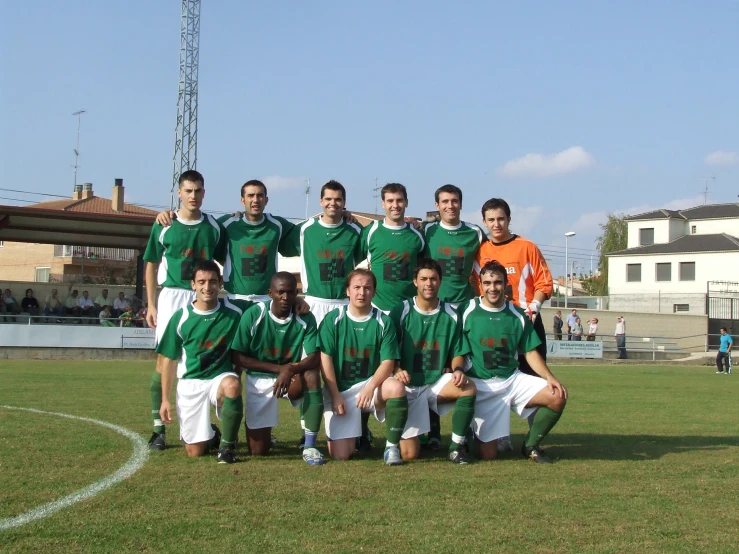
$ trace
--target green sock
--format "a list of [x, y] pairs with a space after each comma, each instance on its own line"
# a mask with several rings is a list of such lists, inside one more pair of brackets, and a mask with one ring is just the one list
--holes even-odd
[[386, 427], [386, 436], [388, 445], [398, 445], [400, 441], [408, 416], [408, 401], [406, 397], [400, 398], [392, 398], [386, 401], [386, 415], [385, 419]]
[[154, 432], [162, 433], [166, 430], [160, 418], [159, 412], [162, 401], [162, 397], [161, 374], [154, 370], [151, 380], [150, 389], [151, 407], [151, 411], [154, 427]]
[[324, 410], [323, 393], [320, 388], [315, 390], [307, 390], [304, 395], [302, 405], [303, 412], [306, 430], [315, 433], [319, 432], [321, 420]]
[[221, 413], [221, 419], [223, 427], [221, 441], [219, 447], [222, 448], [226, 447], [233, 448], [237, 440], [240, 424], [244, 414], [243, 398], [240, 396], [236, 398], [224, 398]]
[[542, 407], [538, 409], [533, 422], [525, 440], [525, 447], [532, 448], [538, 447], [543, 438], [547, 435], [556, 424], [560, 418], [562, 414], [561, 412], [556, 412], [546, 407]]
[[457, 450], [460, 445], [466, 443], [466, 436], [474, 416], [476, 396], [464, 396], [457, 399], [455, 405], [452, 421], [452, 441], [450, 445], [450, 451]]

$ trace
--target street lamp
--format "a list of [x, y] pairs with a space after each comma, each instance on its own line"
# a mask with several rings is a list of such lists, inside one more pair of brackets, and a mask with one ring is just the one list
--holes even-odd
[[568, 266], [568, 239], [576, 235], [576, 233], [571, 231], [565, 233], [566, 240], [565, 253], [565, 308], [569, 307], [568, 306], [568, 295], [567, 297], [568, 289], [568, 280], [567, 276]]

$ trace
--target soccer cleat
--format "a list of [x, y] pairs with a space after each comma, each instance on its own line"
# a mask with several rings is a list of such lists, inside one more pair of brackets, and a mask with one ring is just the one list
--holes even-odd
[[209, 448], [219, 448], [221, 440], [222, 434], [218, 426], [214, 424], [210, 424], [215, 434], [213, 438], [209, 442]]
[[275, 435], [274, 437], [274, 433], [271, 433], [270, 438], [272, 448], [277, 446], [277, 441]]
[[217, 463], [220, 464], [232, 464], [236, 462], [236, 454], [234, 448], [225, 447], [218, 450]]
[[320, 451], [316, 448], [312, 447], [308, 447], [303, 449], [302, 458], [308, 465], [317, 466], [324, 464], [324, 458]]
[[428, 440], [427, 446], [428, 450], [433, 451], [438, 451], [442, 448], [442, 444], [440, 438], [436, 437], [430, 437]]
[[356, 440], [355, 450], [358, 452], [363, 452], [370, 451], [373, 446], [373, 435], [371, 431], [367, 429], [367, 434], [359, 437]]
[[166, 441], [166, 436], [164, 432], [160, 433], [154, 431], [148, 442], [149, 450], [156, 450], [161, 451], [165, 450], [166, 446], [165, 439]]
[[498, 454], [512, 452], [513, 448], [510, 436], [506, 436], [498, 439], [497, 444], [497, 450]]
[[725, 372], [723, 371], [716, 371], [716, 374], [722, 374]]
[[385, 449], [383, 458], [386, 465], [391, 466], [402, 465], [403, 461], [398, 446], [389, 446]]
[[459, 449], [450, 451], [448, 457], [449, 460], [454, 463], [460, 465], [467, 465], [472, 463], [472, 458], [464, 448], [460, 447]]
[[526, 458], [536, 463], [547, 464], [552, 464], [553, 460], [548, 456], [547, 456], [543, 450], [537, 447], [526, 447], [524, 442], [522, 445], [522, 455]]

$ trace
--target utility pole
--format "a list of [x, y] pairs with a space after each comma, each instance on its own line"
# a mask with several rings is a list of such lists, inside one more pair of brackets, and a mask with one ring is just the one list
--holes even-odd
[[377, 186], [378, 179], [376, 176], [375, 181], [375, 187], [373, 188], [373, 192], [374, 192], [373, 196], [375, 199], [375, 215], [379, 214], [378, 213], [378, 199], [380, 196], [380, 191], [382, 187]]
[[174, 209], [179, 208], [179, 201], [176, 195], [180, 176], [184, 171], [197, 168], [197, 128], [198, 94], [199, 46], [200, 26], [200, 0], [182, 0], [181, 9], [181, 23], [179, 77], [175, 145], [173, 160], [173, 176], [170, 207]]
[[74, 172], [74, 184], [76, 190], [77, 180], [78, 160], [80, 153], [80, 138], [81, 118], [82, 114], [86, 113], [86, 109], [82, 109], [73, 113], [72, 115], [78, 117], [78, 124], [76, 146], [74, 150], [75, 157]]

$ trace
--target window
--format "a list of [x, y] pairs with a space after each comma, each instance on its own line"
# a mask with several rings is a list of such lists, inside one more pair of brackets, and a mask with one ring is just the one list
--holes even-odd
[[671, 263], [655, 263], [655, 281], [671, 281]]
[[673, 307], [673, 311], [674, 313], [681, 312], [688, 312], [690, 311], [689, 306], [689, 304], [674, 304]]
[[654, 245], [654, 228], [643, 228], [639, 230], [640, 234], [640, 240], [639, 245], [642, 246]]
[[627, 282], [641, 282], [641, 264], [627, 264]]
[[692, 225], [691, 228], [691, 234], [696, 234], [697, 230], [696, 225]]
[[3, 247], [4, 245], [4, 241], [0, 241], [0, 247]]
[[681, 262], [679, 265], [679, 281], [695, 281], [695, 262]]
[[35, 267], [35, 282], [50, 282], [50, 267]]

